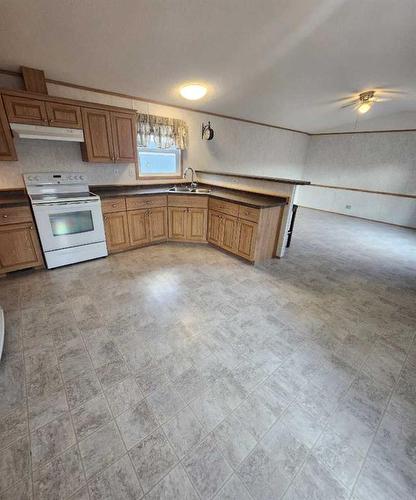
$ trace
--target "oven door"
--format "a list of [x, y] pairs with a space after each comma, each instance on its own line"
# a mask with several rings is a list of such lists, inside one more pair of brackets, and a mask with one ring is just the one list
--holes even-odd
[[101, 209], [101, 204], [100, 200], [91, 200], [87, 201], [62, 202], [54, 203], [33, 205], [33, 209], [43, 249], [46, 252], [61, 249], [101, 242], [105, 241], [105, 234]]

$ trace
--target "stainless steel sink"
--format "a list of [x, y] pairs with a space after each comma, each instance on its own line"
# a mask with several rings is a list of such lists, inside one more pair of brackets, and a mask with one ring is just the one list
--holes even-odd
[[194, 189], [190, 192], [201, 193], [210, 193], [211, 191], [211, 189], [203, 188], [198, 188]]
[[192, 188], [189, 186], [175, 186], [169, 189], [170, 192], [183, 192], [207, 194], [211, 192], [211, 190], [210, 189], [202, 188]]

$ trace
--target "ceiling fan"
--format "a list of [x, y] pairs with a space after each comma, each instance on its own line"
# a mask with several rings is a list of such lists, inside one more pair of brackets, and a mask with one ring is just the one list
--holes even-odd
[[392, 100], [392, 95], [397, 94], [402, 94], [404, 93], [398, 90], [392, 90], [388, 89], [376, 88], [376, 89], [365, 91], [358, 94], [342, 98], [340, 101], [350, 101], [341, 106], [341, 108], [345, 108], [353, 106], [355, 110], [362, 114], [366, 113], [370, 110], [374, 103], [379, 102], [383, 102]]

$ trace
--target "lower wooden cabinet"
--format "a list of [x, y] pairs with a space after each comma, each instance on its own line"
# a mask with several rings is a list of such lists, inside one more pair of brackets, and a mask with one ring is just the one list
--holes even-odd
[[257, 224], [253, 222], [244, 220], [238, 220], [236, 229], [235, 248], [235, 252], [240, 256], [245, 258], [249, 260], [254, 260], [254, 257], [256, 246]]
[[167, 225], [167, 211], [166, 207], [155, 207], [157, 208], [148, 209], [132, 210], [127, 212], [128, 216], [128, 223], [130, 234], [130, 244], [133, 246], [140, 246], [167, 240], [168, 236]]
[[208, 233], [208, 241], [216, 246], [252, 262], [259, 262], [271, 258], [275, 255], [278, 235], [281, 222], [282, 210], [281, 206], [264, 208], [248, 207], [229, 202], [219, 202], [214, 199], [210, 201]]
[[207, 209], [203, 208], [183, 207], [169, 207], [169, 239], [178, 241], [203, 242], [207, 240]]
[[0, 226], [0, 274], [32, 267], [43, 267], [43, 260], [37, 235], [36, 230], [32, 222], [15, 224], [6, 224]]
[[107, 247], [110, 253], [121, 251], [127, 249], [130, 245], [130, 241], [128, 224], [127, 213], [125, 212], [112, 212], [104, 215], [104, 221], [106, 237]]
[[149, 238], [151, 243], [156, 242], [164, 241], [168, 238], [167, 215], [167, 207], [158, 207], [147, 210], [148, 214]]
[[169, 227], [169, 239], [186, 241], [187, 208], [183, 207], [168, 207]]

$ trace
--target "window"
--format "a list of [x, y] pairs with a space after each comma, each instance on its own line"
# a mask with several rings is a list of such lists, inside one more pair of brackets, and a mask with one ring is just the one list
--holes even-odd
[[138, 147], [139, 165], [139, 177], [182, 177], [181, 160], [181, 149], [164, 149], [153, 147]]

